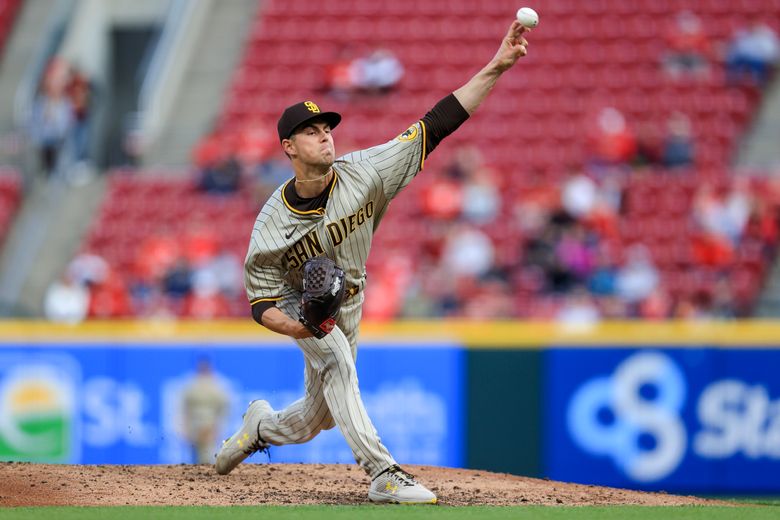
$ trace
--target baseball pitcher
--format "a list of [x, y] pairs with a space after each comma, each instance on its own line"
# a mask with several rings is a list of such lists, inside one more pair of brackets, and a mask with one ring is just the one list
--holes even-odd
[[366, 281], [365, 267], [372, 239], [391, 201], [423, 167], [426, 158], [445, 137], [457, 129], [481, 104], [502, 74], [527, 53], [528, 43], [522, 34], [527, 31], [519, 22], [513, 22], [493, 59], [466, 84], [437, 103], [421, 120], [387, 143], [336, 158], [332, 130], [342, 121], [339, 113], [323, 111], [315, 102], [306, 101], [288, 107], [278, 121], [278, 133], [282, 148], [291, 161], [296, 176], [277, 189], [262, 208], [255, 223], [245, 263], [245, 283], [255, 321], [269, 329], [294, 338], [305, 358], [305, 396], [278, 412], [262, 399], [250, 402], [240, 429], [224, 442], [215, 462], [218, 474], [227, 474], [250, 455], [271, 445], [304, 443], [338, 424], [357, 461], [371, 479], [368, 497], [371, 501], [397, 503], [436, 503], [436, 496], [400, 467], [381, 441], [367, 413], [359, 391], [355, 365], [359, 325]]

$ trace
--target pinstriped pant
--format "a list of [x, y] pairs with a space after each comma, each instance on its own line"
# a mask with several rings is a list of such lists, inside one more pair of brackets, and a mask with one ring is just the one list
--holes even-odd
[[[362, 312], [363, 292], [345, 301], [337, 319], [337, 327], [323, 339], [310, 338], [295, 341], [303, 352], [305, 361], [305, 396], [284, 409], [273, 413], [269, 419], [261, 421], [259, 433], [262, 439], [273, 445], [297, 444], [309, 441], [321, 431], [330, 429], [338, 425], [353, 453], [358, 464], [373, 478], [396, 462], [382, 443], [364, 407], [360, 393], [355, 365], [359, 324]], [[295, 295], [284, 299], [279, 306], [287, 315], [297, 319], [300, 298]]]

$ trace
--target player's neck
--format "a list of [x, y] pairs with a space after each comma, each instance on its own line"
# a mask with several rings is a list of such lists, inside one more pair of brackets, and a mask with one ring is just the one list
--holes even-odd
[[321, 194], [331, 181], [333, 171], [331, 167], [326, 172], [316, 171], [295, 171], [296, 179], [294, 185], [295, 191], [300, 198], [312, 198]]

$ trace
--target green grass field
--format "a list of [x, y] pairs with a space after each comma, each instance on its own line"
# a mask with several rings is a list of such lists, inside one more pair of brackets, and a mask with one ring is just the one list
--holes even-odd
[[58, 520], [95, 519], [110, 518], [116, 520], [143, 518], [171, 520], [225, 519], [238, 520], [272, 519], [277, 520], [304, 520], [325, 518], [329, 520], [380, 520], [402, 518], [406, 520], [438, 519], [455, 520], [467, 519], [482, 520], [522, 519], [563, 520], [573, 519], [584, 520], [680, 520], [695, 519], [724, 520], [766, 520], [780, 518], [780, 504], [772, 501], [771, 505], [744, 505], [737, 507], [639, 507], [632, 506], [602, 507], [547, 507], [535, 506], [513, 507], [466, 507], [460, 508], [421, 506], [311, 506], [281, 507], [100, 507], [55, 507], [0, 509], [0, 518], [27, 519], [54, 518]]

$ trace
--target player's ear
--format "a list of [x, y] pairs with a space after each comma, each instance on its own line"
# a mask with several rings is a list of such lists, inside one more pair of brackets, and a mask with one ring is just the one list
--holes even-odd
[[284, 152], [288, 157], [292, 157], [292, 155], [296, 155], [295, 152], [295, 148], [292, 140], [290, 139], [284, 139], [281, 143]]

